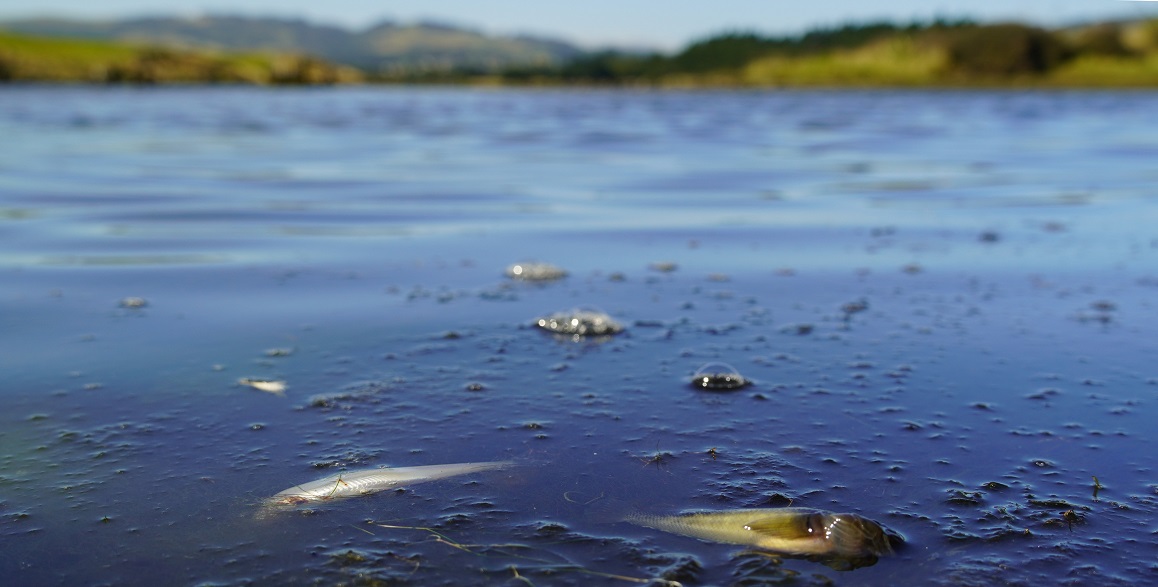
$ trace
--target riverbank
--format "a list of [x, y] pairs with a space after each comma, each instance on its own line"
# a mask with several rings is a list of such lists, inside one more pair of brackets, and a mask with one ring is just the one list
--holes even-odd
[[307, 55], [255, 52], [249, 53], [213, 52], [157, 46], [85, 40], [38, 37], [0, 32], [0, 81], [14, 82], [179, 84], [204, 83], [271, 85], [278, 84], [302, 85], [356, 83], [363, 81], [365, 77], [358, 69], [336, 65]]
[[302, 53], [213, 51], [119, 42], [39, 37], [0, 32], [0, 82], [260, 84], [344, 84], [355, 83], [538, 87], [760, 88], [1158, 88], [1158, 20], [1123, 23], [1105, 23], [1059, 30], [1047, 30], [1014, 23], [984, 25], [942, 22], [902, 26], [880, 23], [813, 31], [797, 37], [765, 37], [750, 33], [730, 33], [696, 42], [671, 55], [593, 52], [562, 63], [482, 68], [450, 64], [445, 67], [393, 67], [375, 71], [359, 69]]

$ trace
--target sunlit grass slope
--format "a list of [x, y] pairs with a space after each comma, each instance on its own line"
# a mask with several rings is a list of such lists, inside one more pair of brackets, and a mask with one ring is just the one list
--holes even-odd
[[214, 53], [96, 41], [34, 37], [0, 32], [0, 80], [13, 81], [113, 83], [237, 83], [260, 84], [318, 84], [349, 83], [361, 81], [363, 75], [355, 69], [336, 66], [307, 56], [284, 54], [254, 53]]

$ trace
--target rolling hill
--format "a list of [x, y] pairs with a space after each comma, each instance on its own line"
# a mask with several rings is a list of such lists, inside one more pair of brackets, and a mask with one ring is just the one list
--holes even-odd
[[138, 43], [184, 49], [228, 51], [260, 51], [305, 54], [336, 63], [356, 67], [371, 73], [460, 69], [491, 71], [510, 66], [547, 66], [560, 64], [582, 53], [577, 47], [561, 41], [524, 36], [494, 36], [464, 28], [436, 23], [403, 24], [386, 22], [358, 31], [293, 19], [228, 16], [206, 16], [193, 18], [154, 17], [107, 21], [42, 18], [0, 21], [0, 30], [34, 36]]

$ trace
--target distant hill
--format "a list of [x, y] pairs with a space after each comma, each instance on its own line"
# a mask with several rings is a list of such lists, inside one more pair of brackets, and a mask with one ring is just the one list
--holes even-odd
[[251, 52], [170, 48], [114, 41], [36, 36], [0, 31], [0, 82], [128, 83], [137, 84], [217, 84], [303, 85], [361, 83], [365, 77], [360, 70], [346, 66], [337, 66], [317, 58], [289, 52]]
[[1112, 87], [1158, 88], [1158, 19], [1092, 23], [1055, 30], [1011, 22], [981, 24], [968, 21], [940, 21], [904, 24], [881, 22], [817, 29], [795, 36], [772, 37], [753, 32], [729, 32], [698, 41], [673, 54], [632, 55], [614, 52], [591, 53], [554, 69], [521, 68], [503, 71], [503, 81], [513, 84], [547, 84], [554, 83], [680, 87]]
[[304, 53], [333, 62], [357, 67], [372, 73], [385, 72], [468, 69], [491, 71], [513, 66], [555, 66], [583, 53], [579, 48], [561, 41], [522, 36], [494, 36], [463, 28], [435, 23], [402, 24], [385, 22], [361, 31], [315, 24], [296, 19], [207, 16], [193, 18], [155, 17], [108, 21], [61, 19], [28, 19], [0, 21], [0, 29], [35, 36], [142, 43], [188, 49], [207, 49], [237, 51], [273, 51], [285, 53]]

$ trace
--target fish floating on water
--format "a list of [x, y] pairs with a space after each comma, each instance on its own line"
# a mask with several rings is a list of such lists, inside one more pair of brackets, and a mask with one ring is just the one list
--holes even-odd
[[504, 468], [514, 465], [514, 461], [495, 461], [392, 468], [375, 468], [346, 471], [286, 489], [267, 499], [265, 504], [266, 508], [291, 507], [311, 503], [368, 495], [402, 486], [467, 474]]
[[785, 555], [812, 558], [838, 569], [848, 569], [875, 564], [877, 557], [893, 553], [893, 544], [901, 542], [900, 536], [883, 528], [876, 522], [855, 514], [835, 513], [803, 508], [765, 508], [725, 511], [707, 511], [670, 516], [633, 513], [623, 517], [625, 521], [650, 528], [712, 541], [750, 546]]
[[271, 380], [247, 378], [242, 378], [238, 380], [239, 384], [251, 387], [255, 389], [276, 395], [284, 396], [287, 385], [284, 381]]

